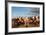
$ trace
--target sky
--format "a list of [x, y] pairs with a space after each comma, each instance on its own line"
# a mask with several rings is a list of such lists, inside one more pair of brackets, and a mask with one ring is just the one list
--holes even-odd
[[30, 7], [12, 7], [12, 17], [20, 17], [18, 16], [23, 17], [28, 17], [35, 16], [39, 16], [40, 12], [39, 14], [40, 10], [41, 9], [37, 8], [32, 7], [34, 8]]

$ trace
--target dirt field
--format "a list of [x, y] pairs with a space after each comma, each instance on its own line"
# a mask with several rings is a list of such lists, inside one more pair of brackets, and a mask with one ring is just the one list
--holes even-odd
[[32, 24], [34, 23], [27, 25], [22, 24], [18, 25], [15, 25], [11, 27], [13, 28], [22, 28], [33, 27], [39, 27], [39, 24]]

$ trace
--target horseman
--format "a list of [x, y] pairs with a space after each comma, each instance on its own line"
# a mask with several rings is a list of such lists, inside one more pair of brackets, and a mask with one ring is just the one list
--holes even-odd
[[29, 20], [27, 16], [25, 19], [24, 17], [24, 24], [25, 22], [24, 26], [29, 26]]

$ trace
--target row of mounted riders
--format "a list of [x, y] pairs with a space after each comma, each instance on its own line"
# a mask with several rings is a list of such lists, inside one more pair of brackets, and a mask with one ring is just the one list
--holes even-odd
[[26, 24], [28, 23], [31, 24], [35, 24], [36, 25], [40, 23], [40, 22], [39, 18], [40, 20], [39, 16], [33, 16], [35, 17], [25, 18], [20, 17], [22, 18], [18, 18], [12, 19], [12, 25], [14, 26], [15, 25], [19, 25], [27, 23]]

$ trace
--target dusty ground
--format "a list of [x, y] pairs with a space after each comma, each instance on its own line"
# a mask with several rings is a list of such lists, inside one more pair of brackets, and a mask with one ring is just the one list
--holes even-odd
[[39, 24], [32, 24], [34, 23], [27, 25], [21, 24], [17, 26], [15, 25], [11, 27], [13, 28], [22, 28], [33, 27], [39, 27]]

